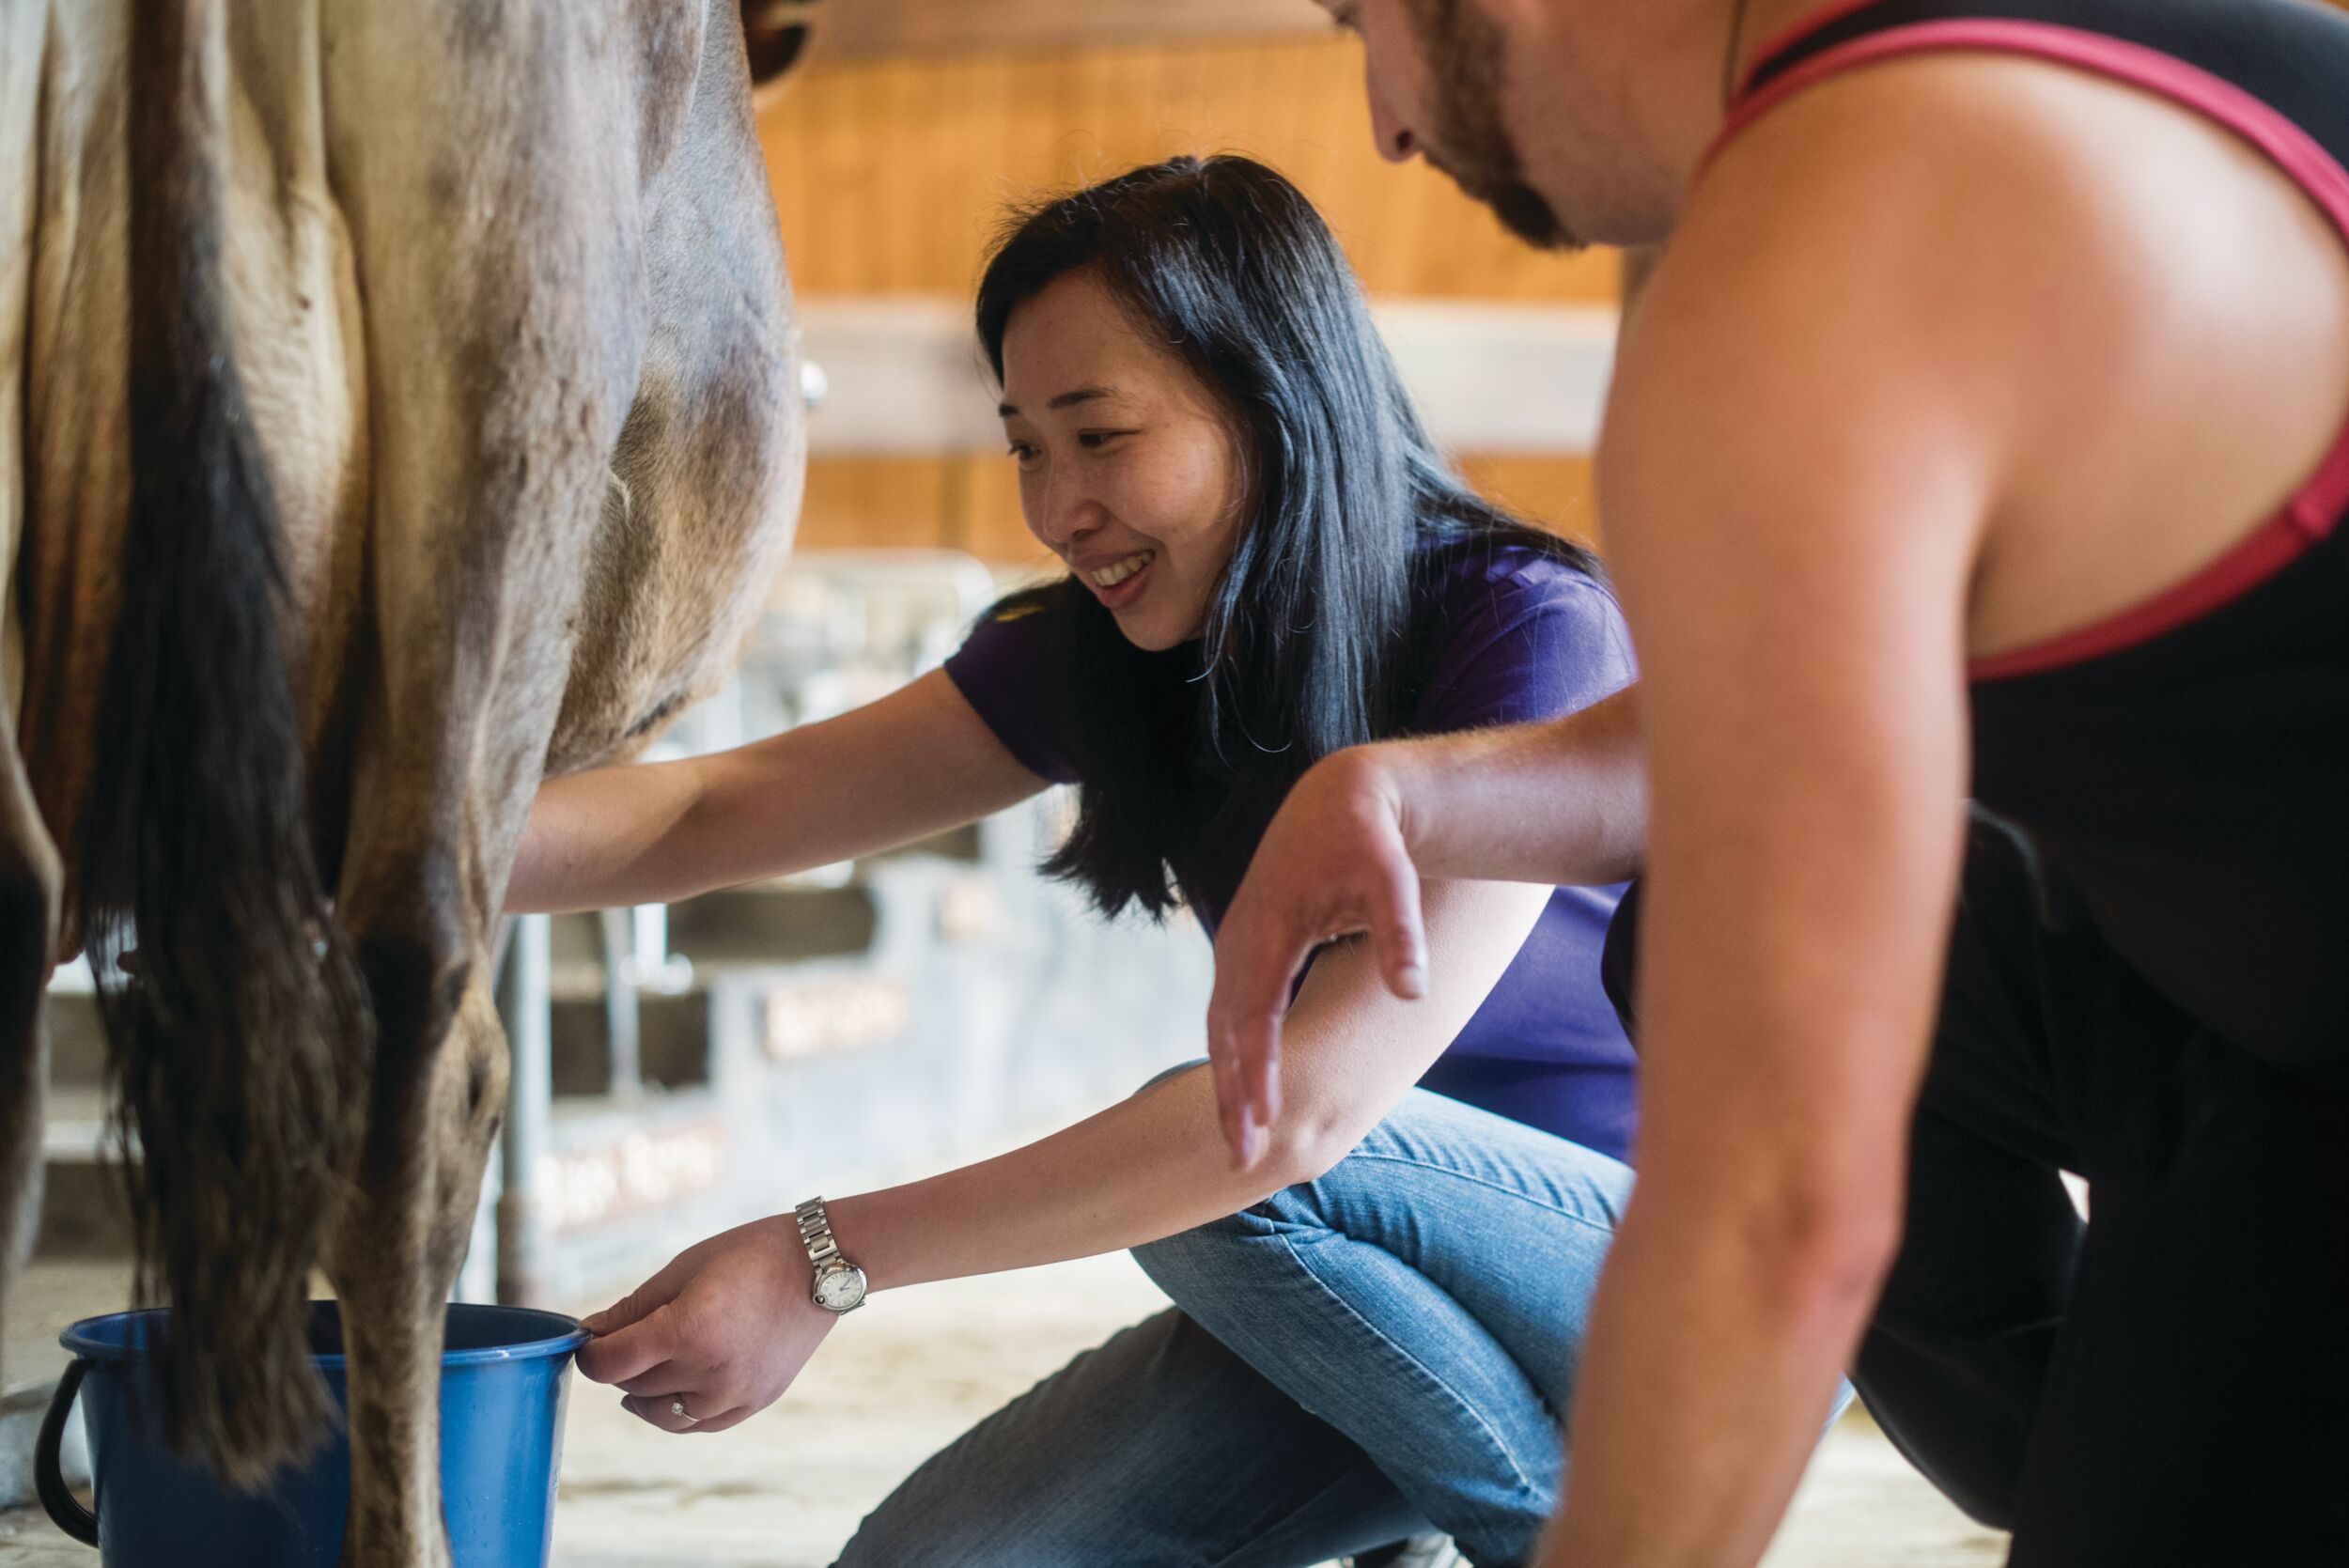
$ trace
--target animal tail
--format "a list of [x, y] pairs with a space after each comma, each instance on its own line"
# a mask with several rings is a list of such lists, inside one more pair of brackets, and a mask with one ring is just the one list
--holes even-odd
[[133, 979], [101, 988], [126, 1150], [137, 1136], [131, 1192], [142, 1299], [166, 1298], [171, 1326], [154, 1348], [165, 1436], [233, 1484], [255, 1488], [322, 1437], [332, 1407], [307, 1352], [304, 1303], [363, 1124], [372, 1049], [366, 993], [332, 910], [312, 841], [301, 725], [280, 632], [286, 598], [278, 517], [237, 369], [224, 264], [227, 139], [225, 25], [220, 0], [136, 0], [132, 66], [130, 454], [133, 479], [120, 575], [122, 598], [100, 699], [93, 784], [77, 852], [82, 912], [101, 973], [126, 945], [136, 945]]

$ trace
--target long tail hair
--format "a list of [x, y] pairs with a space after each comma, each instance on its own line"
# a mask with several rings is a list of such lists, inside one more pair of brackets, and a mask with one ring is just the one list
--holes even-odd
[[133, 479], [121, 570], [122, 598], [99, 706], [93, 788], [78, 847], [82, 915], [101, 976], [127, 943], [136, 943], [135, 978], [100, 986], [127, 1150], [136, 1135], [132, 1197], [142, 1297], [168, 1299], [171, 1327], [155, 1347], [161, 1408], [168, 1439], [235, 1484], [256, 1486], [322, 1436], [331, 1405], [306, 1352], [304, 1300], [363, 1120], [370, 1057], [366, 994], [332, 912], [311, 839], [301, 729], [279, 630], [286, 599], [278, 517], [235, 364], [223, 262], [227, 138], [225, 26], [219, 0], [139, 0], [132, 61], [130, 455]]

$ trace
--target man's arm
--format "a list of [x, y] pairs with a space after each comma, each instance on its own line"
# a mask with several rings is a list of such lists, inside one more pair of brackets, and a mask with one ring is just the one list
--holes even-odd
[[1393, 778], [1401, 833], [1424, 876], [1534, 882], [1553, 886], [1593, 886], [1623, 881], [1636, 874], [1644, 853], [1647, 804], [1636, 689], [1628, 689], [1578, 713], [1552, 722], [1400, 742], [1361, 750]]
[[1640, 1568], [1736, 1568], [1758, 1560], [1785, 1508], [1897, 1244], [1908, 1120], [1933, 1032], [1961, 846], [1967, 761], [1964, 672], [1970, 579], [2036, 425], [2032, 307], [2016, 305], [2014, 283], [2063, 224], [2033, 216], [2026, 194], [1985, 202], [2001, 172], [1968, 137], [1961, 96], [1941, 138], [1884, 133], [1900, 100], [1964, 88], [1939, 61], [1861, 77], [1787, 105], [1731, 151], [1700, 192], [1628, 338], [1602, 458], [1603, 503], [1640, 654], [1652, 800], [1641, 968], [1641, 1178], [1595, 1302], [1573, 1416], [1574, 1488], [1543, 1563]]

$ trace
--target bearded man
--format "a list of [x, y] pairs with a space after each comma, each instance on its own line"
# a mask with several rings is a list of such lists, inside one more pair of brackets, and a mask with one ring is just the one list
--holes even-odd
[[[1441, 165], [1529, 241], [1662, 247], [1626, 328], [1599, 459], [1600, 509], [1644, 676], [1633, 693], [1560, 723], [1341, 752], [1299, 783], [1222, 925], [1210, 1033], [1234, 1157], [1246, 1164], [1281, 1111], [1278, 1029], [1291, 970], [1322, 939], [1365, 927], [1394, 990], [1427, 985], [1416, 908], [1422, 877], [1643, 883], [1615, 920], [1609, 962], [1643, 1057], [1640, 1184], [1606, 1269], [1575, 1388], [1571, 1496], [1542, 1560], [1556, 1568], [1735, 1568], [1766, 1549], [1846, 1363], [1893, 1441], [1975, 1517], [2011, 1529], [2023, 1568], [2349, 1562], [2349, 19], [2304, 0], [1324, 0], [1366, 43], [1375, 129], [1387, 154]], [[2092, 1220], [2068, 1201], [2062, 1172], [2087, 1178]]]

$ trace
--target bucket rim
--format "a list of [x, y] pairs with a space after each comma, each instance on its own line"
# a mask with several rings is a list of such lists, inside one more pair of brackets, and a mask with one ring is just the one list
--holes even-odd
[[[443, 1352], [441, 1364], [444, 1368], [540, 1359], [573, 1353], [593, 1336], [573, 1317], [547, 1310], [476, 1303], [449, 1303], [449, 1314], [492, 1314], [538, 1331], [536, 1337], [501, 1343]], [[144, 1335], [120, 1332], [123, 1326], [135, 1322], [149, 1322], [168, 1317], [169, 1308], [147, 1308], [95, 1315], [74, 1322], [59, 1334], [59, 1343], [70, 1351], [87, 1359], [120, 1363], [145, 1359], [148, 1348]], [[311, 1361], [322, 1370], [342, 1370], [347, 1364], [346, 1353], [313, 1353]], [[337, 1306], [331, 1300], [310, 1302], [312, 1308]]]

